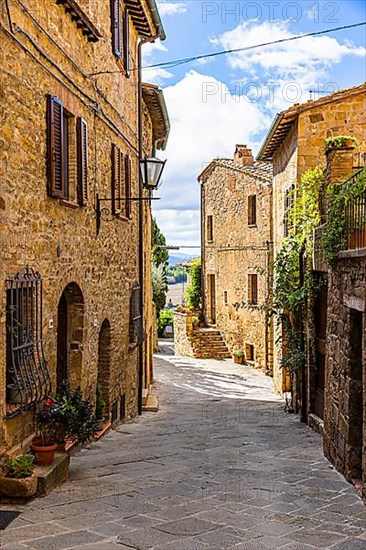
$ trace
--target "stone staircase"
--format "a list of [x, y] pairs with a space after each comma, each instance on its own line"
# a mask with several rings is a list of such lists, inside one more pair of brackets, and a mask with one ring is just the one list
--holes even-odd
[[201, 328], [194, 330], [189, 339], [193, 349], [194, 358], [207, 358], [220, 359], [231, 358], [231, 355], [218, 329], [207, 327], [209, 328]]

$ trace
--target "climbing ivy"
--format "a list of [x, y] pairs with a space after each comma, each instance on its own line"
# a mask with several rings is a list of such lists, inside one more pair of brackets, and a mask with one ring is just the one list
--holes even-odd
[[347, 143], [351, 141], [354, 147], [358, 147], [358, 141], [356, 137], [345, 135], [341, 135], [337, 136], [332, 136], [328, 137], [325, 141], [325, 152], [327, 152], [331, 149], [335, 149], [344, 147]]

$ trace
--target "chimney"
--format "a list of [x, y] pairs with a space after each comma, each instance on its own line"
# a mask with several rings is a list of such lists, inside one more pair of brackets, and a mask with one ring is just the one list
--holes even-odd
[[254, 165], [254, 161], [251, 149], [247, 149], [247, 145], [241, 145], [237, 144], [236, 147], [234, 154], [234, 161], [242, 166], [252, 166]]
[[353, 160], [355, 147], [353, 141], [351, 140], [340, 147], [330, 147], [326, 152], [326, 185], [328, 186], [332, 184], [341, 184], [351, 177], [353, 172]]

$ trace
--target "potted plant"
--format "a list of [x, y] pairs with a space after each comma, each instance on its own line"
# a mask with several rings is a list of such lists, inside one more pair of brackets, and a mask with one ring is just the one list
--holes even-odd
[[240, 349], [237, 349], [233, 351], [234, 363], [240, 364], [244, 364], [245, 356], [244, 351]]
[[104, 418], [105, 411], [106, 407], [106, 404], [103, 398], [102, 391], [102, 386], [100, 382], [97, 382], [96, 389], [96, 404], [95, 413], [96, 421], [98, 424], [98, 429], [100, 430], [103, 423], [105, 419]]
[[0, 495], [14, 497], [30, 498], [36, 493], [37, 487], [37, 476], [34, 474], [33, 469], [34, 455], [27, 453], [13, 458], [7, 458], [4, 462], [0, 476]]
[[55, 440], [55, 430], [56, 426], [55, 419], [55, 412], [53, 408], [45, 405], [43, 409], [38, 412], [36, 416], [37, 424], [37, 433], [32, 442], [31, 447], [30, 445], [31, 450], [35, 456], [36, 463], [41, 466], [50, 466], [53, 462], [55, 452], [57, 448], [57, 444]]

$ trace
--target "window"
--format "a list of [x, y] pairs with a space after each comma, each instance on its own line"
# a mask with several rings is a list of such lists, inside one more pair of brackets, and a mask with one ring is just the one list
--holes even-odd
[[213, 242], [213, 217], [214, 216], [211, 215], [207, 216], [207, 241], [211, 242], [212, 240]]
[[246, 361], [255, 361], [255, 350], [254, 345], [250, 344], [246, 344], [245, 349], [245, 353]]
[[248, 196], [248, 225], [256, 225], [256, 195], [250, 195], [252, 196]]
[[248, 303], [254, 305], [258, 304], [258, 278], [257, 274], [249, 274], [248, 277]]
[[111, 0], [111, 16], [112, 38], [112, 48], [114, 55], [118, 58], [120, 58], [122, 53], [121, 50], [121, 21], [120, 4], [120, 0]]
[[228, 305], [228, 292], [226, 291], [224, 291], [224, 305]]
[[137, 346], [141, 346], [144, 340], [144, 334], [142, 318], [141, 309], [141, 299], [140, 301], [141, 288], [139, 284], [135, 284], [132, 289], [132, 292], [130, 300], [130, 335], [129, 339], [130, 341], [130, 345]]
[[47, 118], [48, 122], [48, 156], [47, 160], [48, 176], [48, 192], [50, 196], [66, 200], [78, 201], [79, 205], [84, 206], [87, 200], [88, 160], [88, 141], [87, 124], [85, 120], [79, 117], [75, 128], [75, 116], [65, 109], [59, 99], [52, 96], [48, 96]]
[[125, 217], [130, 219], [132, 214], [131, 203], [131, 189], [132, 167], [131, 158], [126, 154], [124, 159], [125, 163], [124, 176], [125, 189], [124, 200], [124, 213]]
[[123, 67], [125, 71], [126, 76], [129, 77], [130, 73], [130, 47], [129, 24], [129, 11], [125, 8], [123, 19]]
[[292, 220], [290, 214], [291, 209], [293, 204], [294, 196], [295, 185], [290, 185], [292, 186], [285, 191], [284, 204], [284, 237], [288, 236], [293, 227]]
[[111, 189], [112, 207], [112, 214], [114, 215], [121, 210], [121, 188], [122, 154], [120, 148], [116, 144], [112, 144], [112, 185]]
[[79, 117], [77, 121], [77, 194], [78, 204], [82, 206], [86, 205], [88, 193], [88, 140], [87, 123], [83, 118]]
[[6, 318], [6, 417], [11, 418], [42, 401], [50, 390], [50, 379], [46, 361], [44, 357], [42, 343], [42, 280], [40, 274], [27, 268], [6, 280], [7, 291]]

